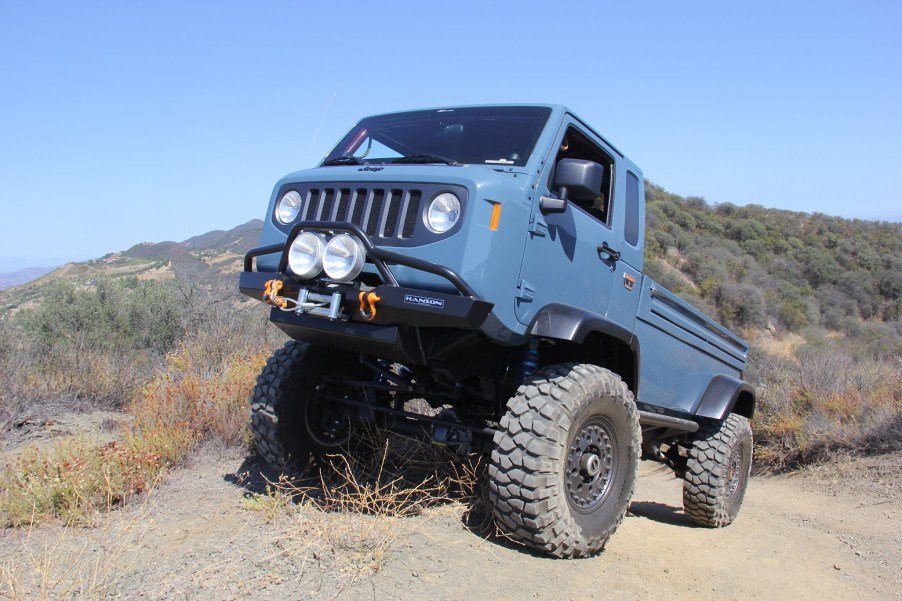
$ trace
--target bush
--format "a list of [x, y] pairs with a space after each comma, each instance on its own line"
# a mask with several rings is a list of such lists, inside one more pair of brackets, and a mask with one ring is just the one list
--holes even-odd
[[192, 351], [190, 343], [167, 358], [167, 370], [142, 388], [129, 408], [135, 419], [135, 431], [140, 434], [170, 429], [190, 432], [194, 440], [216, 440], [227, 445], [250, 449], [250, 442], [248, 398], [257, 376], [269, 355], [268, 349], [258, 349], [248, 356], [244, 354], [248, 349], [238, 349], [222, 372], [211, 372], [208, 365], [198, 362], [199, 353]]
[[799, 350], [795, 359], [764, 355], [756, 356], [752, 375], [758, 390], [758, 407], [754, 422], [756, 432], [757, 460], [763, 468], [780, 470], [828, 458], [838, 452], [868, 454], [902, 450], [902, 437], [893, 437], [902, 422], [902, 376], [892, 363], [855, 357], [836, 344], [817, 340]]
[[34, 307], [22, 309], [5, 320], [18, 337], [15, 350], [17, 357], [10, 372], [17, 383], [17, 395], [24, 396], [30, 401], [63, 401], [84, 400], [117, 406], [127, 401], [135, 388], [161, 365], [163, 355], [171, 349], [184, 331], [179, 298], [171, 283], [138, 281], [133, 279], [117, 280], [102, 279], [83, 286], [64, 280], [58, 280], [49, 285]]
[[86, 287], [60, 282], [33, 307], [0, 320], [0, 357], [2, 372], [0, 399], [4, 430], [26, 406], [38, 411], [42, 401], [74, 407], [81, 403], [105, 403], [125, 406], [134, 416], [132, 428], [123, 441], [102, 445], [83, 439], [62, 439], [49, 451], [32, 446], [10, 464], [0, 478], [0, 524], [19, 525], [58, 517], [69, 523], [89, 521], [94, 511], [112, 509], [152, 485], [167, 466], [179, 462], [199, 441], [214, 440], [226, 445], [249, 448], [247, 398], [269, 349], [280, 343], [283, 336], [265, 320], [263, 307], [248, 308], [232, 301], [237, 294], [231, 281], [201, 287], [194, 284], [131, 281], [100, 281]]
[[728, 327], [737, 326], [747, 328], [751, 326], [763, 326], [765, 319], [764, 298], [760, 290], [754, 286], [743, 284], [721, 284], [717, 289], [714, 295], [719, 308], [721, 321]]
[[784, 300], [780, 309], [779, 316], [781, 323], [788, 329], [794, 331], [798, 331], [803, 329], [809, 325], [809, 319], [808, 314], [809, 308], [807, 303], [799, 297], [795, 297]]
[[35, 447], [28, 448], [6, 468], [0, 477], [0, 526], [32, 525], [53, 518], [60, 518], [68, 524], [88, 522], [97, 510], [109, 510], [119, 506], [131, 497], [152, 487], [165, 467], [181, 460], [190, 448], [190, 432], [173, 430], [148, 433], [142, 437], [130, 437], [123, 443], [114, 442], [100, 446], [79, 438], [61, 439], [48, 451]]
[[132, 279], [101, 279], [84, 286], [65, 280], [57, 280], [50, 285], [35, 308], [21, 311], [16, 316], [33, 342], [43, 352], [119, 351], [125, 349], [143, 350], [163, 354], [171, 349], [184, 329], [180, 314], [181, 301], [172, 282], [143, 281]]

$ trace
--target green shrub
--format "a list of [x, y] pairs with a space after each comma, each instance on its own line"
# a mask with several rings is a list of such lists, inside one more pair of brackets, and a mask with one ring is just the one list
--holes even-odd
[[104, 278], [81, 285], [62, 279], [54, 281], [42, 296], [36, 307], [20, 311], [15, 316], [33, 343], [43, 352], [90, 349], [96, 351], [143, 350], [164, 354], [172, 348], [184, 329], [181, 317], [181, 301], [173, 283], [168, 281], [143, 281], [135, 279], [114, 279]]

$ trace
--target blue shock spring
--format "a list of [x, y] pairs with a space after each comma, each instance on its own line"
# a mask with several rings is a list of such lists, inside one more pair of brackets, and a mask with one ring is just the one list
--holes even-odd
[[519, 383], [522, 384], [528, 381], [534, 375], [538, 368], [539, 364], [539, 339], [533, 338], [523, 349], [523, 354], [520, 365], [520, 374]]

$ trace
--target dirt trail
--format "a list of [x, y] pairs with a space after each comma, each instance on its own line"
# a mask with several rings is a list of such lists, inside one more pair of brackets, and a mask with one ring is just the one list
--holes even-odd
[[680, 482], [657, 464], [643, 463], [631, 511], [605, 551], [595, 558], [566, 561], [543, 558], [495, 539], [485, 539], [462, 525], [462, 507], [451, 505], [429, 511], [427, 515], [407, 519], [325, 514], [308, 509], [271, 507], [272, 511], [248, 511], [248, 487], [236, 482], [236, 473], [259, 467], [237, 456], [206, 450], [157, 489], [146, 502], [100, 518], [96, 527], [87, 529], [37, 528], [29, 534], [21, 531], [0, 532], [0, 595], [14, 596], [8, 585], [16, 583], [21, 598], [39, 598], [42, 575], [52, 598], [203, 599], [576, 599], [895, 599], [902, 590], [902, 454], [844, 464], [795, 477], [753, 477], [740, 518], [727, 529], [713, 530], [693, 527], [680, 511]]

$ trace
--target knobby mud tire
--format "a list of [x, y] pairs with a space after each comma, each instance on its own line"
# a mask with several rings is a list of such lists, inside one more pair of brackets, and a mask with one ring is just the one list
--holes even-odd
[[685, 514], [694, 522], [703, 526], [715, 528], [727, 526], [736, 518], [742, 504], [749, 479], [752, 462], [753, 445], [752, 432], [748, 419], [732, 413], [727, 419], [720, 423], [704, 424], [695, 435], [693, 445], [689, 451], [683, 489], [683, 505]]
[[290, 340], [269, 358], [258, 377], [251, 398], [251, 429], [257, 450], [268, 463], [287, 473], [295, 473], [305, 469], [311, 458], [319, 460], [329, 454], [339, 452], [347, 439], [330, 441], [315, 433], [316, 426], [309, 423], [311, 400], [324, 375], [340, 367], [356, 364], [356, 358], [334, 351], [315, 347], [307, 343]]
[[[633, 494], [641, 448], [641, 432], [632, 393], [618, 376], [598, 366], [586, 364], [561, 364], [543, 368], [511, 398], [494, 439], [494, 446], [489, 467], [489, 491], [496, 523], [513, 539], [539, 551], [561, 558], [588, 556], [601, 551], [624, 517]], [[592, 476], [588, 465], [601, 463], [603, 467]], [[582, 463], [587, 464], [587, 473], [582, 472]]]

